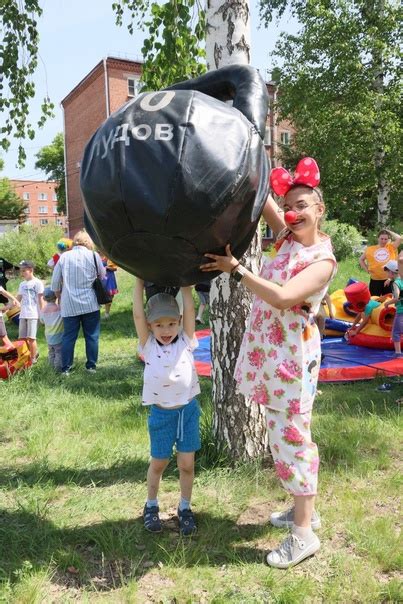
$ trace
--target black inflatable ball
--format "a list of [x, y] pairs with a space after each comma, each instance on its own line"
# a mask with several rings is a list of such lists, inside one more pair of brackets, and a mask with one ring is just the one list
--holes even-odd
[[[198, 268], [206, 259], [203, 252], [224, 253], [224, 246], [230, 241], [234, 255], [240, 257], [246, 250], [254, 234], [268, 191], [268, 161], [263, 142], [268, 104], [266, 86], [257, 71], [251, 67], [232, 65], [158, 92], [142, 93], [108, 118], [89, 141], [82, 161], [81, 186], [84, 199], [86, 227], [98, 247], [118, 265], [145, 280], [164, 285], [189, 285], [207, 278]], [[212, 279], [219, 273], [208, 273]], [[223, 102], [232, 99], [233, 105]]]

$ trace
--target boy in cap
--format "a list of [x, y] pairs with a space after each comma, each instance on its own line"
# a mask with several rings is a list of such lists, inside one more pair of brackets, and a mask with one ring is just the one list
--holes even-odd
[[60, 308], [56, 301], [56, 294], [51, 288], [47, 287], [43, 293], [43, 299], [46, 303], [40, 313], [40, 321], [45, 327], [45, 335], [48, 346], [48, 359], [51, 366], [58, 372], [62, 372], [62, 359], [61, 354], [63, 331], [63, 320], [61, 316]]
[[[403, 252], [401, 252], [399, 256], [398, 261], [391, 261], [387, 263], [384, 268], [394, 275], [392, 279], [391, 278], [393, 298], [389, 300], [385, 303], [385, 308], [393, 304], [395, 305], [396, 311], [392, 328], [392, 340], [394, 344], [395, 353], [397, 357], [402, 357], [401, 346], [401, 339], [403, 335]], [[392, 262], [393, 262], [393, 266], [391, 266]]]
[[165, 293], [158, 293], [149, 299], [144, 310], [143, 302], [144, 282], [136, 278], [133, 301], [133, 316], [139, 341], [139, 351], [145, 361], [143, 395], [143, 404], [150, 407], [148, 421], [151, 449], [151, 459], [147, 475], [147, 500], [143, 511], [144, 527], [151, 532], [160, 532], [162, 528], [157, 497], [161, 477], [169, 462], [174, 445], [176, 445], [177, 463], [179, 469], [181, 494], [178, 510], [179, 527], [182, 535], [190, 535], [196, 531], [196, 524], [190, 505], [194, 475], [194, 461], [195, 453], [200, 447], [199, 421], [200, 409], [195, 396], [201, 392], [194, 364], [193, 351], [198, 345], [195, 336], [195, 314], [191, 287], [182, 287], [183, 307], [183, 324], [178, 306], [174, 297]]
[[38, 353], [36, 339], [39, 314], [43, 304], [42, 298], [44, 287], [41, 281], [34, 276], [34, 262], [27, 260], [20, 261], [20, 273], [23, 279], [19, 287], [17, 298], [21, 305], [19, 324], [19, 338], [26, 340], [30, 352], [32, 363], [36, 363], [38, 357]]

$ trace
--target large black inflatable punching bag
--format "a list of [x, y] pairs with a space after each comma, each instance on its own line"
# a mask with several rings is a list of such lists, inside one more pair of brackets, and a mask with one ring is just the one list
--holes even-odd
[[[109, 117], [92, 137], [85, 150], [81, 171], [81, 187], [84, 199], [86, 227], [98, 247], [118, 265], [145, 280], [164, 285], [189, 285], [205, 279], [207, 275], [198, 269], [206, 260], [203, 252], [224, 253], [224, 246], [230, 241], [234, 256], [240, 257], [246, 250], [254, 234], [268, 191], [268, 161], [263, 142], [268, 104], [268, 96], [265, 84], [256, 70], [248, 66], [231, 65], [195, 79], [177, 84], [163, 91], [140, 94]], [[218, 273], [208, 273], [208, 277], [214, 278]], [[233, 105], [223, 102], [232, 99]]]

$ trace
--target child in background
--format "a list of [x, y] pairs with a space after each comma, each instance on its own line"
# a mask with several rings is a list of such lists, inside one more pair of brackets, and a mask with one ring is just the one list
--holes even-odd
[[106, 276], [104, 280], [104, 284], [105, 288], [110, 296], [112, 297], [112, 301], [109, 303], [104, 305], [105, 311], [103, 316], [105, 320], [110, 318], [110, 312], [114, 296], [118, 293], [118, 288], [115, 274], [118, 267], [110, 260], [105, 256], [101, 256], [102, 262], [106, 270]]
[[[392, 288], [393, 298], [385, 302], [385, 308], [395, 303], [396, 311], [392, 328], [392, 340], [394, 344], [395, 353], [397, 357], [402, 357], [401, 344], [401, 340], [403, 333], [403, 253], [401, 253], [396, 264], [397, 272], [393, 281], [392, 282]], [[391, 271], [390, 262], [384, 267], [390, 269]]]
[[23, 280], [20, 284], [18, 292], [17, 299], [21, 304], [19, 324], [19, 338], [26, 340], [30, 353], [33, 365], [37, 362], [38, 356], [37, 344], [36, 339], [39, 314], [43, 304], [42, 299], [44, 287], [41, 281], [34, 276], [34, 263], [31, 261], [23, 260], [20, 264], [20, 272]]
[[178, 510], [179, 527], [182, 535], [190, 535], [196, 531], [196, 524], [190, 505], [194, 476], [194, 461], [195, 453], [200, 447], [199, 421], [200, 409], [195, 396], [201, 392], [194, 364], [193, 351], [198, 345], [195, 336], [195, 314], [191, 287], [181, 287], [183, 299], [183, 328], [178, 305], [174, 297], [165, 293], [158, 293], [150, 298], [144, 311], [143, 301], [144, 281], [136, 279], [133, 301], [133, 316], [139, 341], [139, 351], [145, 360], [143, 395], [143, 404], [150, 407], [148, 422], [151, 447], [151, 459], [147, 475], [147, 500], [143, 511], [144, 527], [151, 532], [159, 532], [163, 529], [159, 516], [158, 493], [160, 480], [172, 454], [173, 446], [176, 445], [181, 495]]
[[196, 318], [196, 323], [201, 324], [203, 323], [203, 314], [205, 309], [209, 304], [209, 296], [211, 285], [211, 280], [206, 280], [201, 282], [200, 282], [195, 285], [195, 290], [198, 296], [199, 300], [199, 305], [198, 312]]
[[11, 294], [0, 285], [0, 295], [4, 296], [10, 303], [0, 308], [0, 340], [3, 346], [8, 350], [12, 350], [15, 348], [8, 336], [3, 316], [3, 312], [4, 312], [13, 306], [19, 306], [18, 300]]
[[61, 352], [63, 332], [63, 320], [61, 316], [59, 305], [56, 302], [56, 294], [51, 288], [47, 287], [43, 293], [43, 299], [46, 303], [40, 313], [40, 321], [45, 327], [45, 335], [48, 346], [48, 356], [49, 364], [58, 372], [62, 372], [62, 363]]
[[350, 308], [357, 313], [357, 314], [352, 325], [345, 333], [345, 339], [347, 340], [352, 336], [354, 336], [364, 329], [370, 320], [371, 315], [374, 310], [379, 307], [386, 297], [386, 296], [381, 297], [376, 300], [372, 299], [371, 296], [370, 291], [366, 283], [362, 282], [356, 282], [346, 287], [344, 291], [347, 300], [350, 304]]

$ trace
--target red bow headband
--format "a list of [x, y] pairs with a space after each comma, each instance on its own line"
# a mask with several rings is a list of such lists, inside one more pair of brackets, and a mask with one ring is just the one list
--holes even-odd
[[313, 158], [307, 157], [302, 159], [301, 159], [297, 165], [293, 178], [289, 172], [284, 167], [274, 168], [270, 174], [270, 186], [276, 195], [283, 197], [288, 193], [290, 189], [298, 185], [302, 185], [307, 186], [313, 189], [319, 185], [320, 181], [320, 173], [319, 168], [316, 162]]

